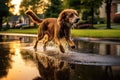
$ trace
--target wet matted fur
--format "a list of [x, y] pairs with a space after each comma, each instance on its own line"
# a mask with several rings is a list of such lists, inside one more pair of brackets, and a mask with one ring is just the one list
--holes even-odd
[[49, 18], [43, 19], [43, 20], [38, 17], [33, 11], [29, 10], [25, 12], [30, 18], [31, 20], [39, 25], [38, 32], [38, 36], [34, 46], [35, 51], [37, 47], [37, 45], [39, 40], [43, 39], [44, 36], [45, 40], [43, 41], [44, 45], [43, 47], [45, 51], [46, 47], [46, 46], [49, 41], [54, 40], [55, 43], [59, 46], [60, 50], [60, 51], [64, 53], [65, 51], [62, 45], [61, 44], [60, 39], [65, 38], [71, 48], [75, 48], [75, 44], [74, 43], [70, 38], [70, 30], [73, 24], [78, 22], [79, 20], [77, 11], [73, 9], [67, 9], [63, 10], [59, 15], [58, 18]]

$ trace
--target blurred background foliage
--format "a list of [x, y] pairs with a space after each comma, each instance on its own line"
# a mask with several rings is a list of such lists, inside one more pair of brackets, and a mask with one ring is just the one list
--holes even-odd
[[[96, 21], [99, 21], [103, 23], [107, 22], [106, 21], [106, 19], [101, 19], [99, 16], [100, 12], [99, 10], [100, 6], [104, 3], [106, 3], [110, 1], [113, 1], [111, 0], [22, 0], [20, 6], [19, 11], [20, 17], [21, 15], [23, 16], [27, 16], [23, 13], [25, 13], [25, 11], [30, 9], [34, 11], [37, 15], [42, 14], [42, 18], [53, 17], [58, 17], [58, 13], [59, 14], [61, 10], [68, 8], [71, 8], [77, 10], [82, 21], [81, 22], [93, 24], [98, 22]], [[14, 6], [16, 5], [12, 5], [11, 2], [13, 0], [0, 0], [1, 5], [0, 6], [0, 27], [1, 27], [3, 22], [7, 21], [12, 14], [10, 14], [14, 11], [15, 7]], [[5, 17], [8, 16], [7, 18]], [[11, 12], [10, 10], [11, 8]]]

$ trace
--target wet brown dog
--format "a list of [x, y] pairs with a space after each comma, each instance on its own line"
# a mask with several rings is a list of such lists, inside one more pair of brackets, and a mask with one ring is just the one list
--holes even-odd
[[43, 47], [45, 51], [46, 47], [46, 46], [49, 41], [54, 40], [55, 43], [59, 46], [60, 50], [60, 51], [64, 53], [65, 51], [62, 45], [61, 44], [60, 39], [65, 38], [68, 43], [69, 44], [71, 48], [75, 48], [75, 44], [74, 43], [70, 38], [70, 30], [73, 24], [78, 22], [79, 20], [77, 11], [73, 9], [67, 9], [63, 10], [59, 15], [58, 18], [49, 18], [43, 19], [43, 20], [38, 17], [34, 12], [30, 10], [26, 11], [26, 13], [31, 19], [31, 20], [39, 25], [38, 34], [38, 36], [36, 42], [34, 46], [34, 49], [36, 49], [39, 39], [40, 40], [44, 38], [46, 39], [43, 41], [44, 45]]

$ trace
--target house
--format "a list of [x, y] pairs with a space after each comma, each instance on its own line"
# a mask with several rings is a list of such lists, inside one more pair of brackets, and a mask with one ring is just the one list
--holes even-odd
[[[120, 23], [120, 0], [112, 0], [111, 11], [111, 22], [114, 22], [119, 21]], [[100, 13], [99, 17], [102, 18], [106, 18], [106, 3], [103, 2], [102, 6], [100, 8], [99, 7]], [[118, 21], [118, 19], [119, 19], [119, 20]]]
[[[112, 0], [111, 11], [111, 22], [114, 22], [119, 21], [120, 23], [120, 0]], [[100, 14], [99, 17], [102, 18], [106, 18], [106, 9], [105, 11], [106, 7], [106, 3], [104, 1], [102, 5], [99, 9], [100, 10]]]
[[101, 18], [105, 18], [106, 16], [106, 11], [105, 13], [106, 9], [105, 11], [106, 4], [103, 2], [100, 8], [99, 7], [100, 12], [99, 17]]
[[[116, 22], [117, 21], [120, 20], [120, 0], [114, 0], [112, 1], [112, 5], [111, 5], [111, 20], [112, 22]], [[120, 22], [120, 21], [119, 22]]]

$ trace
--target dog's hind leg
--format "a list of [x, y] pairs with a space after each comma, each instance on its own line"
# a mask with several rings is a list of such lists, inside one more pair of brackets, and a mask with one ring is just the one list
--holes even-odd
[[46, 34], [45, 33], [43, 42], [44, 46], [43, 44], [43, 50], [46, 51], [46, 46], [49, 40], [49, 36], [50, 35]]
[[34, 46], [34, 50], [37, 51], [37, 45], [40, 39], [41, 40], [43, 38], [43, 34], [41, 33], [42, 34], [38, 34], [38, 36]]

